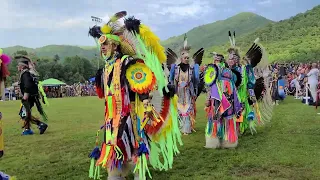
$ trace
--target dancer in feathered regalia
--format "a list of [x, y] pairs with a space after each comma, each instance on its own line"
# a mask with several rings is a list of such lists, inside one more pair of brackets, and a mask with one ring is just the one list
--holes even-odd
[[[262, 124], [266, 121], [270, 120], [270, 113], [269, 113], [271, 105], [271, 98], [270, 93], [266, 94], [264, 93], [267, 91], [271, 92], [267, 82], [264, 81], [263, 72], [267, 75], [268, 73], [268, 61], [266, 57], [266, 54], [261, 44], [258, 44], [258, 40], [257, 38], [241, 62], [239, 50], [236, 46], [235, 39], [235, 31], [232, 38], [230, 30], [229, 32], [229, 38], [231, 46], [228, 50], [229, 56], [228, 63], [230, 67], [234, 70], [238, 71], [241, 75], [242, 79], [241, 84], [238, 88], [238, 93], [240, 101], [243, 107], [243, 110], [240, 117], [237, 120], [237, 129], [239, 134], [243, 134], [246, 130], [250, 129], [251, 133], [256, 132], [256, 126]], [[257, 100], [261, 101], [264, 112], [265, 116], [261, 117], [261, 112], [259, 108]], [[260, 64], [260, 66], [256, 65]]]
[[230, 70], [224, 61], [224, 57], [220, 54], [214, 53], [214, 64], [209, 64], [206, 69], [204, 75], [204, 81], [208, 87], [208, 98], [206, 104], [206, 110], [208, 119], [205, 136], [206, 138], [206, 148], [216, 148], [220, 147], [225, 148], [235, 148], [238, 143], [238, 137], [236, 129], [236, 119], [240, 116], [242, 108], [238, 98], [237, 91], [236, 87], [241, 83], [241, 78], [238, 73], [234, 73], [234, 72]]
[[22, 105], [21, 105], [19, 114], [24, 123], [23, 124], [23, 131], [22, 135], [30, 135], [34, 134], [31, 128], [31, 123], [36, 124], [41, 134], [45, 132], [48, 126], [46, 123], [42, 122], [37, 118], [32, 115], [31, 110], [34, 105], [36, 105], [38, 111], [42, 117], [43, 121], [47, 121], [47, 116], [41, 104], [41, 102], [48, 105], [47, 99], [41, 84], [38, 80], [38, 74], [34, 67], [34, 65], [30, 58], [26, 56], [16, 56], [15, 58], [18, 62], [18, 69], [20, 73], [20, 77], [19, 82], [21, 94], [23, 95], [22, 101]]
[[[0, 98], [5, 97], [4, 95], [5, 91], [5, 83], [6, 79], [10, 74], [8, 70], [8, 67], [7, 67], [10, 62], [10, 57], [8, 55], [4, 54], [2, 49], [0, 47]], [[3, 98], [2, 100], [4, 100]]]
[[[5, 97], [1, 94], [5, 93], [4, 91], [5, 87], [5, 83], [6, 77], [8, 77], [10, 74], [8, 70], [7, 66], [10, 62], [10, 58], [8, 55], [4, 54], [2, 49], [0, 47], [0, 97]], [[2, 114], [0, 111], [0, 159], [3, 155], [4, 153], [4, 136], [3, 131], [2, 118]]]
[[180, 51], [180, 56], [178, 57], [169, 47], [167, 50], [167, 65], [170, 70], [169, 83], [175, 86], [176, 93], [179, 97], [178, 104], [179, 117], [181, 126], [181, 132], [185, 135], [189, 134], [193, 131], [195, 131], [196, 105], [196, 99], [203, 89], [199, 89], [200, 81], [199, 75], [200, 71], [200, 67], [205, 49], [201, 48], [193, 55], [192, 60], [194, 62], [190, 62], [190, 55], [189, 55], [191, 47], [187, 45], [187, 37], [185, 34], [184, 44]]
[[[105, 100], [105, 116], [103, 124], [97, 134], [96, 146], [90, 155], [91, 161], [89, 176], [91, 178], [99, 179], [100, 167], [107, 169], [108, 173], [108, 179], [125, 179], [130, 170], [135, 173], [135, 179], [146, 180], [146, 173], [151, 177], [148, 167], [148, 162], [152, 165], [154, 169], [165, 170], [172, 168], [174, 154], [178, 153], [178, 143], [182, 144], [178, 121], [178, 116], [176, 107], [177, 99], [173, 88], [169, 86], [163, 70], [162, 65], [166, 60], [165, 50], [160, 44], [160, 40], [147, 26], [140, 23], [140, 20], [131, 17], [124, 20], [124, 25], [119, 24], [118, 20], [127, 15], [126, 10], [113, 15], [110, 20], [101, 27], [97, 25], [90, 29], [89, 33], [97, 42], [102, 57], [105, 61], [105, 67], [99, 70], [96, 76], [96, 88], [98, 96]], [[98, 142], [100, 130], [103, 130], [103, 136], [104, 140], [101, 144]]]

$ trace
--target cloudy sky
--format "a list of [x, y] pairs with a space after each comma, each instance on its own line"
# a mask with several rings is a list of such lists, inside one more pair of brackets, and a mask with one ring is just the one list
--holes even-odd
[[163, 40], [175, 35], [181, 34], [197, 26], [213, 22], [218, 20], [222, 20], [241, 12], [252, 12], [263, 16], [272, 20], [277, 21], [291, 17], [298, 13], [303, 12], [319, 4], [320, 0], [0, 0], [1, 7], [0, 12], [1, 21], [0, 24], [0, 47], [5, 47], [19, 45], [35, 48], [51, 44], [66, 44], [71, 45], [94, 46], [94, 41], [87, 36], [88, 28], [93, 25], [90, 16], [94, 15], [107, 20], [109, 16], [118, 11], [126, 10], [129, 15], [133, 15], [144, 23], [150, 26], [159, 36]]

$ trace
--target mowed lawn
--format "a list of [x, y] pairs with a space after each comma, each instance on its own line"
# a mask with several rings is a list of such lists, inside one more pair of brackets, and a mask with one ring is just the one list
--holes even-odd
[[[181, 180], [244, 179], [320, 179], [320, 117], [314, 107], [304, 105], [299, 101], [289, 97], [275, 109], [272, 121], [265, 126], [258, 129], [258, 134], [253, 135], [249, 134], [240, 137], [238, 148], [233, 150], [223, 150], [205, 149], [204, 129], [206, 124], [206, 120], [203, 108], [204, 100], [202, 95], [198, 102], [197, 127], [197, 132], [188, 136], [183, 136], [184, 145], [180, 149], [181, 153], [174, 160], [173, 169], [165, 172], [152, 171], [153, 179], [158, 180]], [[19, 101], [0, 102], [0, 110], [3, 114], [5, 146], [5, 155], [0, 160], [0, 170], [21, 180], [77, 180], [88, 179], [89, 160], [88, 155], [94, 147], [95, 133], [103, 121], [104, 102], [94, 97], [81, 97], [77, 98], [49, 99], [50, 105], [46, 110], [49, 117], [49, 127], [45, 135], [39, 135], [38, 129], [34, 126], [35, 136], [21, 136], [22, 130], [18, 115]]]

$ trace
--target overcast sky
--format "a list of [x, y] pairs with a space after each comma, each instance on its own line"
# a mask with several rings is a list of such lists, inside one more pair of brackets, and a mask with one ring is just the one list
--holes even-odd
[[222, 20], [241, 12], [252, 12], [258, 14], [275, 21], [285, 19], [310, 9], [316, 5], [320, 4], [320, 0], [0, 0], [0, 15], [1, 19], [0, 26], [0, 47], [5, 47], [19, 45], [35, 48], [51, 44], [79, 45], [86, 46], [94, 46], [94, 41], [88, 37], [88, 28], [93, 25], [90, 16], [92, 15], [100, 17], [107, 20], [109, 16], [118, 11], [126, 10], [129, 16], [133, 15], [144, 23], [152, 28], [163, 41], [172, 36], [181, 34], [197, 26], [213, 22], [218, 20]]

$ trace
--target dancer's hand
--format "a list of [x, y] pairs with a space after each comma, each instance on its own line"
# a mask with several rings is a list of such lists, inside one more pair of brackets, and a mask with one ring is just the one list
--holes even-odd
[[28, 93], [24, 93], [23, 100], [28, 100], [29, 94]]

